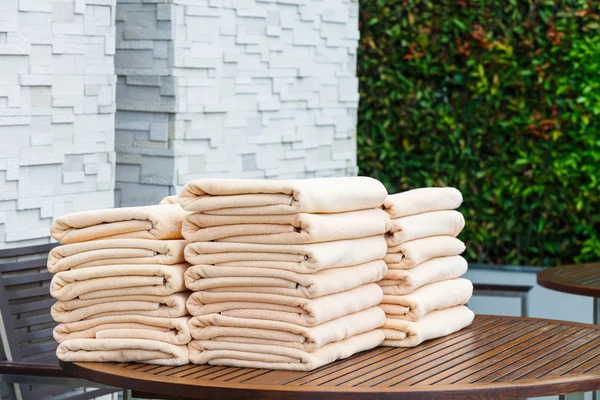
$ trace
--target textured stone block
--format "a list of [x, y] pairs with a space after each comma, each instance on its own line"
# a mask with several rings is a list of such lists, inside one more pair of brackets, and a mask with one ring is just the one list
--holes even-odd
[[[3, 214], [3, 227], [0, 231], [0, 248], [14, 247], [50, 242], [48, 228], [52, 217], [59, 216], [76, 208], [80, 210], [110, 206], [114, 203], [112, 190], [113, 173], [110, 162], [98, 182], [98, 161], [110, 159], [114, 140], [114, 124], [110, 115], [105, 119], [82, 121], [84, 128], [76, 123], [85, 111], [97, 113], [100, 109], [97, 105], [93, 110], [85, 109], [84, 96], [114, 110], [114, 86], [113, 55], [109, 53], [115, 42], [114, 25], [115, 4], [113, 0], [12, 0], [0, 5], [0, 140], [0, 190], [6, 198], [9, 191], [18, 193], [14, 199], [0, 202]], [[7, 141], [4, 137], [4, 132], [12, 133]]]
[[271, 178], [351, 175], [356, 173], [355, 141], [354, 136], [358, 95], [358, 82], [355, 75], [356, 49], [359, 37], [357, 4], [341, 0], [257, 0], [211, 0], [207, 1], [175, 0], [168, 2], [118, 0], [117, 71], [120, 77], [117, 92], [117, 199], [121, 204], [148, 203], [160, 200], [158, 193], [173, 193], [189, 180], [205, 176], [230, 176]]

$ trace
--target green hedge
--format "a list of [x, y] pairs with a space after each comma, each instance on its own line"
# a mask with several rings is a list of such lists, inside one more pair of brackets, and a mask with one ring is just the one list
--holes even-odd
[[599, 1], [483, 0], [361, 0], [361, 38], [358, 60], [361, 98], [358, 131], [359, 164], [361, 173], [379, 178], [391, 193], [424, 186], [448, 185], [458, 187], [466, 198], [462, 208], [468, 223], [461, 237], [467, 242], [469, 260], [490, 263], [506, 263], [526, 265], [549, 265], [600, 260], [600, 28]]

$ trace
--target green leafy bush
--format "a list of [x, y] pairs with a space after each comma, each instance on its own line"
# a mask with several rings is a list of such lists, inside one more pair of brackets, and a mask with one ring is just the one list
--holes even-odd
[[468, 223], [461, 238], [467, 242], [468, 256], [472, 261], [529, 265], [549, 265], [600, 260], [600, 2], [579, 0], [361, 0], [361, 40], [358, 58], [361, 97], [358, 132], [359, 164], [362, 174], [379, 178], [391, 193], [424, 186], [454, 185], [464, 193], [465, 201], [461, 208]]

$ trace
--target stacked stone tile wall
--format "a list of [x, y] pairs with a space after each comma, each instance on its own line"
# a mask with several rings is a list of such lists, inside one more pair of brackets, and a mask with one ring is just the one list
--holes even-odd
[[0, 0], [0, 249], [46, 243], [50, 242], [49, 229], [52, 218], [68, 212], [114, 206], [114, 146], [115, 77], [114, 72], [115, 34], [115, 0]]
[[352, 175], [356, 173], [355, 129], [358, 100], [358, 81], [356, 77], [356, 51], [359, 37], [358, 24], [358, 2], [350, 0], [118, 0], [116, 59], [117, 87], [116, 142], [117, 153], [116, 198], [119, 205], [149, 204], [177, 191], [189, 180], [202, 177], [290, 178]]

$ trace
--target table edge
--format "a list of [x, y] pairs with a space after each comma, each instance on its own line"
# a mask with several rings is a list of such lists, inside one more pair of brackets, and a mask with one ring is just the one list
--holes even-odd
[[[491, 397], [498, 396], [514, 398], [548, 396], [596, 390], [600, 389], [600, 375], [579, 377], [553, 378], [515, 382], [501, 382], [429, 386], [399, 386], [374, 389], [367, 387], [344, 387], [306, 386], [246, 385], [237, 384], [221, 385], [188, 384], [184, 382], [160, 380], [150, 381], [135, 377], [122, 377], [102, 371], [88, 369], [75, 363], [59, 363], [68, 372], [81, 378], [117, 387], [124, 387], [134, 391], [186, 398], [186, 394], [192, 393], [199, 394], [198, 390], [206, 390], [205, 397], [193, 397], [197, 398], [211, 398], [246, 399], [249, 391], [260, 392], [262, 396], [256, 398], [288, 399], [310, 395], [312, 399], [317, 399], [320, 394], [323, 399], [331, 400], [340, 399], [347, 400], [351, 395], [378, 394], [378, 399], [396, 399], [399, 394], [407, 399], [418, 398], [424, 394], [432, 395], [455, 396], [463, 398], [480, 398], [485, 395]], [[119, 378], [127, 382], [127, 386], [123, 385]]]
[[[144, 372], [131, 371], [133, 376], [124, 377], [104, 370], [109, 367], [110, 363], [100, 363], [99, 369], [90, 369], [85, 366], [92, 363], [72, 363], [60, 361], [61, 367], [66, 371], [81, 378], [119, 387], [127, 383], [127, 389], [143, 392], [150, 392], [161, 395], [175, 395], [184, 397], [185, 393], [196, 392], [201, 389], [206, 390], [212, 398], [227, 397], [231, 399], [244, 398], [244, 394], [249, 390], [260, 392], [267, 398], [293, 398], [289, 396], [326, 395], [327, 399], [347, 399], [348, 396], [369, 393], [391, 398], [400, 394], [407, 396], [420, 396], [424, 393], [446, 395], [450, 393], [456, 396], [475, 396], [479, 398], [482, 394], [520, 397], [545, 396], [596, 390], [600, 389], [600, 373], [579, 376], [555, 377], [515, 382], [499, 382], [430, 386], [401, 386], [375, 389], [356, 387], [296, 386], [259, 385], [208, 381], [199, 380], [197, 384], [168, 380], [158, 376], [156, 380], [143, 379]], [[480, 315], [493, 318], [544, 321], [560, 323], [600, 330], [599, 326], [583, 323], [539, 318]]]
[[554, 273], [558, 269], [562, 269], [578, 267], [587, 264], [572, 264], [574, 265], [559, 266], [546, 269], [537, 273], [536, 278], [537, 284], [547, 289], [566, 293], [592, 297], [600, 297], [600, 288], [594, 288], [589, 286], [573, 284], [556, 279]]

